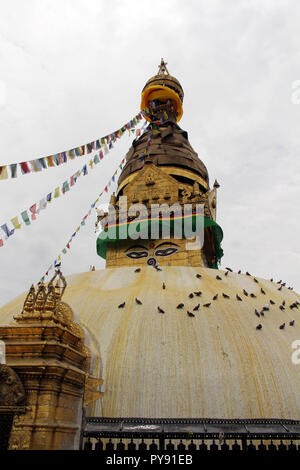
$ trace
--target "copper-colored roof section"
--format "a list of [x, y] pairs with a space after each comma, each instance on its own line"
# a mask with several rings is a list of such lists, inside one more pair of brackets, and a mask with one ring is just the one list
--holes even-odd
[[145, 132], [139, 139], [134, 140], [126, 156], [127, 161], [118, 181], [119, 185], [126, 177], [139, 170], [143, 167], [145, 158], [145, 151], [147, 155], [146, 159], [150, 159], [156, 166], [174, 166], [184, 168], [194, 172], [202, 177], [208, 183], [209, 179], [207, 170], [205, 166], [191, 146], [188, 140], [187, 132], [182, 130], [177, 124], [167, 120], [164, 124], [160, 125], [159, 129], [151, 138], [151, 146], [147, 145], [148, 138], [152, 131]]

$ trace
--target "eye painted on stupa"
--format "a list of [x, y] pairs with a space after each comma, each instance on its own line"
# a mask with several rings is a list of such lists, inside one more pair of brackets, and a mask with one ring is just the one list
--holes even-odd
[[148, 257], [148, 252], [147, 248], [141, 245], [136, 245], [129, 248], [125, 251], [125, 255], [130, 258], [133, 259], [140, 259], [146, 257]]
[[169, 256], [175, 253], [179, 250], [179, 246], [173, 243], [169, 242], [164, 242], [157, 246], [155, 252], [154, 251], [155, 256]]

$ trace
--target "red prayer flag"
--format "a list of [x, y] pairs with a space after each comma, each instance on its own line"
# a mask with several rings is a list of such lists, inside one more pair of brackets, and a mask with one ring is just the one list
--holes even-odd
[[4, 246], [3, 245], [3, 241], [4, 240], [0, 239], [0, 247]]
[[103, 159], [104, 155], [103, 156], [103, 152], [104, 151], [100, 150], [99, 155], [100, 159]]
[[28, 165], [28, 162], [24, 162], [20, 163], [22, 173], [25, 174], [30, 172], [30, 169]]
[[36, 220], [36, 215], [38, 214], [37, 209], [37, 203], [33, 204], [30, 208], [30, 210], [32, 214], [31, 216], [32, 220]]

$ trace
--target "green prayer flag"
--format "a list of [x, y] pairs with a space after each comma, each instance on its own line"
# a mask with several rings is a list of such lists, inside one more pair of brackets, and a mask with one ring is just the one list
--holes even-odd
[[47, 168], [47, 165], [44, 158], [40, 158], [38, 159], [43, 169], [44, 167], [44, 169]]
[[11, 177], [14, 178], [17, 176], [17, 164], [12, 164], [10, 165], [11, 173]]
[[97, 153], [94, 157], [94, 163], [96, 164], [100, 162], [100, 159], [98, 154]]
[[63, 184], [62, 188], [62, 192], [64, 193], [70, 190], [70, 188], [68, 182], [69, 181], [65, 181]]
[[30, 221], [27, 211], [26, 210], [22, 212], [21, 215], [26, 225], [30, 225], [31, 224]]

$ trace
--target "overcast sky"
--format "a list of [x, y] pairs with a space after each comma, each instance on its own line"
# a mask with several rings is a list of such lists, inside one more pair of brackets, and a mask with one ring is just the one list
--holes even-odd
[[[106, 1], [90, 0], [0, 0], [0, 164], [20, 162], [53, 154], [91, 141], [119, 128], [136, 114], [139, 108], [141, 90], [147, 79], [156, 73], [161, 56], [167, 61], [169, 72], [179, 79], [185, 92], [183, 117], [179, 126], [188, 131], [190, 143], [208, 168], [211, 185], [216, 177], [221, 186], [218, 191], [217, 219], [224, 232], [222, 267], [229, 266], [267, 278], [283, 279], [300, 292], [300, 222], [299, 213], [300, 191], [300, 104], [292, 104], [292, 86], [300, 77], [300, 0], [207, 0], [203, 1], [155, 0]], [[132, 139], [125, 135], [94, 171], [80, 180], [74, 189], [51, 204], [29, 228], [24, 226], [0, 247], [0, 306], [28, 288], [32, 282], [37, 282], [65, 245], [87, 211], [129, 148]], [[60, 184], [84, 164], [84, 157], [71, 163], [36, 174], [31, 174], [0, 182], [0, 225], [26, 209]], [[105, 264], [96, 254], [95, 214], [91, 214], [88, 223], [73, 240], [71, 250], [63, 259], [64, 275], [88, 270], [90, 263], [103, 270]]]

